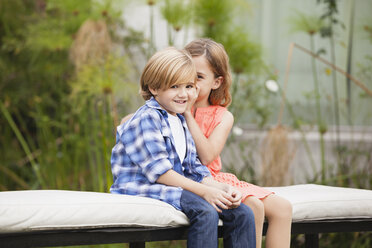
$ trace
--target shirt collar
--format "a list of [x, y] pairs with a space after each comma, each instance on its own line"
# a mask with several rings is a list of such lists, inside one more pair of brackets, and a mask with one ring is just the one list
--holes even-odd
[[156, 98], [152, 97], [150, 99], [146, 101], [146, 105], [151, 108], [157, 109], [161, 111], [163, 115], [168, 113], [160, 106], [160, 104], [154, 99]]
[[[160, 111], [164, 117], [165, 116], [168, 117], [168, 112], [162, 108], [158, 102], [156, 101], [154, 97], [151, 97], [150, 99], [146, 101], [146, 104], [148, 107], [160, 110]], [[180, 121], [184, 122], [184, 118], [183, 115], [179, 114], [176, 115], [182, 120]]]

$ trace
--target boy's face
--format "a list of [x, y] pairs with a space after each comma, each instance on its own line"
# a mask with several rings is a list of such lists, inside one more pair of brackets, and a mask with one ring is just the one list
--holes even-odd
[[194, 78], [190, 78], [190, 79], [180, 83], [174, 85], [167, 89], [159, 89], [155, 90], [153, 89], [149, 89], [154, 96], [157, 101], [162, 107], [165, 110], [170, 114], [175, 115], [178, 113], [184, 113], [189, 102], [193, 98], [196, 93], [196, 90], [194, 82]]

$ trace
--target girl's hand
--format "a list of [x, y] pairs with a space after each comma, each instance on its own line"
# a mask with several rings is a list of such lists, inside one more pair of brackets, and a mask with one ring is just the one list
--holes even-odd
[[207, 186], [207, 190], [205, 192], [202, 196], [203, 198], [215, 208], [217, 212], [222, 212], [221, 208], [222, 209], [230, 209], [233, 203], [233, 197], [224, 191], [220, 189], [212, 187]]
[[196, 84], [194, 94], [190, 95], [192, 94], [189, 95], [189, 99], [186, 110], [184, 111], [187, 112], [191, 113], [192, 106], [193, 106], [197, 99], [200, 91], [200, 87]]

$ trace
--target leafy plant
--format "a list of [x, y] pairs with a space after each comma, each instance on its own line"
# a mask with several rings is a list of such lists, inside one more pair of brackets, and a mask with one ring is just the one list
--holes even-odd
[[[31, 188], [75, 189], [101, 191], [107, 191], [112, 182], [109, 160], [111, 148], [114, 142], [115, 127], [119, 115], [123, 115], [123, 111], [132, 111], [134, 105], [138, 103], [137, 94], [137, 86], [132, 79], [134, 66], [126, 57], [118, 53], [121, 40], [129, 40], [130, 31], [125, 36], [113, 35], [116, 26], [123, 26], [119, 12], [113, 8], [113, 1], [42, 1], [34, 2], [15, 0], [12, 4], [10, 10], [20, 14], [15, 22], [8, 18], [5, 12], [0, 11], [1, 20], [7, 20], [6, 26], [15, 28], [4, 32], [0, 29], [2, 42], [0, 66], [1, 72], [1, 103], [0, 126], [5, 136], [0, 142], [0, 146], [4, 151], [0, 163], [0, 187], [5, 190]], [[89, 30], [89, 35], [84, 34], [80, 29]], [[125, 49], [131, 50], [130, 43]], [[118, 103], [121, 108], [117, 109]]]
[[224, 32], [231, 28], [232, 20], [231, 16], [233, 16], [234, 8], [234, 1], [224, 0], [198, 0], [194, 1], [193, 8], [194, 18], [195, 22], [201, 30], [200, 29], [201, 36], [206, 37], [214, 38], [219, 37], [225, 34]]
[[183, 28], [187, 27], [191, 22], [192, 11], [190, 11], [191, 4], [186, 1], [180, 0], [164, 0], [164, 4], [161, 6], [160, 10], [164, 19], [167, 21], [168, 43], [171, 47], [174, 43], [174, 40], [177, 33]]
[[[338, 9], [337, 0], [317, 0], [317, 3], [323, 3], [325, 6], [324, 14], [320, 17], [327, 21], [327, 25], [322, 28], [320, 33], [323, 38], [328, 38], [330, 43], [330, 52], [331, 60], [330, 58], [332, 64], [336, 64], [335, 38], [335, 26], [338, 25], [344, 28], [344, 24], [339, 20], [337, 19]], [[337, 80], [336, 73], [332, 73], [333, 93], [334, 115], [335, 122], [336, 128], [336, 136], [337, 150], [340, 146], [340, 129], [339, 131], [340, 125], [340, 120], [339, 105], [338, 101], [339, 101], [338, 93]]]
[[[317, 68], [316, 63], [316, 59], [311, 55], [312, 72], [313, 72], [315, 98], [316, 114], [318, 130], [320, 136], [320, 140], [321, 168], [321, 179], [324, 184], [326, 177], [326, 173], [327, 171], [325, 157], [325, 148], [324, 135], [327, 131], [327, 127], [326, 123], [322, 117], [322, 114], [320, 101], [321, 97], [319, 83]], [[314, 38], [315, 35], [320, 33], [320, 32], [324, 27], [324, 23], [322, 19], [317, 16], [313, 15], [307, 15], [297, 11], [295, 16], [289, 18], [292, 33], [293, 32], [302, 32], [306, 33], [309, 37], [310, 43], [310, 50], [314, 53], [316, 53]]]

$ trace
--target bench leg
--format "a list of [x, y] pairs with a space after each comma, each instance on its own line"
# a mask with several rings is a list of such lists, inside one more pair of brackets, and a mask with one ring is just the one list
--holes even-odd
[[129, 248], [145, 248], [145, 242], [136, 242], [134, 243], [129, 243]]
[[319, 234], [305, 234], [305, 247], [308, 248], [319, 248]]

